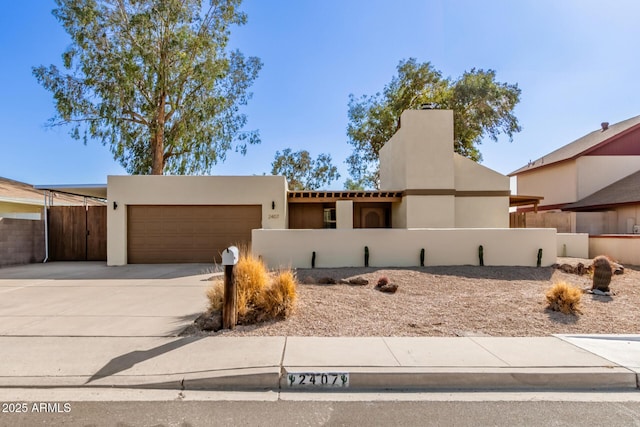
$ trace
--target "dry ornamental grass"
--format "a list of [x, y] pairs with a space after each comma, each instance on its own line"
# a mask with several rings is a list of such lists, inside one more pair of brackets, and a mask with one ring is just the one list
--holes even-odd
[[[242, 336], [546, 336], [556, 333], [640, 333], [640, 269], [627, 267], [624, 274], [613, 276], [610, 286], [616, 296], [581, 295], [581, 316], [563, 314], [548, 308], [546, 293], [555, 283], [563, 281], [583, 289], [590, 289], [592, 285], [589, 275], [580, 276], [559, 271], [552, 268], [455, 266], [405, 269], [387, 268], [298, 269], [296, 273], [300, 283], [309, 276], [314, 278], [331, 277], [339, 280], [360, 277], [367, 279], [370, 284], [363, 286], [344, 284], [299, 284], [297, 288], [297, 306], [295, 312], [285, 320], [271, 321], [255, 325], [239, 325], [234, 331], [220, 331], [213, 335]], [[380, 276], [385, 276], [399, 288], [394, 295], [374, 290]], [[574, 264], [579, 261], [589, 264], [589, 260], [562, 260]]]

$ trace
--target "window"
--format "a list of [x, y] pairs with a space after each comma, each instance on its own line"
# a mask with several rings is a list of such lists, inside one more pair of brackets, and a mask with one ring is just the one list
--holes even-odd
[[323, 224], [324, 228], [336, 228], [336, 209], [334, 208], [324, 208], [324, 219]]

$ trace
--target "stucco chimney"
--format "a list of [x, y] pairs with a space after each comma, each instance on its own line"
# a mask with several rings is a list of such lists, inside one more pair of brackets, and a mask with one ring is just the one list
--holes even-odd
[[607, 130], [609, 126], [609, 123], [607, 122], [602, 122], [601, 124], [602, 130], [603, 132]]

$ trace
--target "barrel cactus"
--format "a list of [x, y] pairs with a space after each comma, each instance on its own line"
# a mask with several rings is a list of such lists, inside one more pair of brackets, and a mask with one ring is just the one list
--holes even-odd
[[593, 281], [592, 290], [598, 290], [604, 292], [609, 292], [609, 285], [611, 281], [612, 273], [612, 269], [610, 261], [606, 256], [599, 256], [594, 259], [592, 266], [593, 277]]

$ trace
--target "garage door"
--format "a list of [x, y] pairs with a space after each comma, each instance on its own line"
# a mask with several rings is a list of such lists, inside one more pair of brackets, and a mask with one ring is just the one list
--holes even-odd
[[251, 230], [261, 228], [261, 205], [251, 205], [249, 206], [128, 206], [128, 233], [127, 246], [129, 263], [177, 263], [200, 262], [221, 262], [221, 252], [230, 245], [250, 244]]

